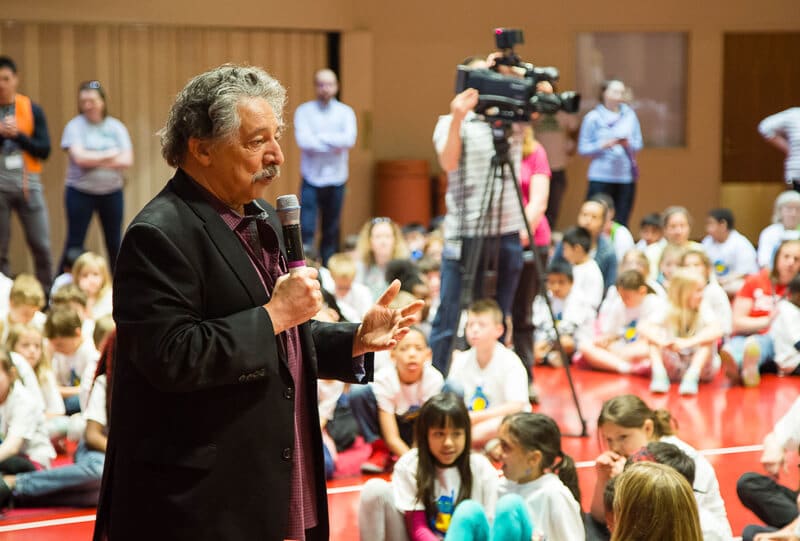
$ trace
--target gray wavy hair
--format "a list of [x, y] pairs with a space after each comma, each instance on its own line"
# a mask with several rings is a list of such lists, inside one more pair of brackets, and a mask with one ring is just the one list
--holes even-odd
[[188, 149], [189, 138], [220, 140], [230, 138], [239, 127], [240, 123], [237, 107], [241, 99], [254, 98], [263, 98], [270, 104], [279, 126], [283, 124], [282, 114], [286, 98], [286, 90], [278, 81], [261, 68], [226, 64], [193, 77], [179, 93], [169, 113], [165, 126], [159, 131], [162, 147], [162, 155], [171, 166], [178, 167], [183, 163]]

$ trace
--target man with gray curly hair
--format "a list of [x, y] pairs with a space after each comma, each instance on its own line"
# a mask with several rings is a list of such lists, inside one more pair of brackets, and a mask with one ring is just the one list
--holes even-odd
[[401, 286], [395, 281], [358, 324], [333, 324], [310, 320], [323, 306], [316, 269], [302, 268], [288, 273], [281, 227], [273, 207], [260, 198], [277, 176], [284, 159], [279, 143], [286, 90], [261, 68], [225, 65], [194, 77], [178, 95], [162, 132], [162, 155], [177, 171], [165, 187], [133, 220], [122, 242], [114, 282], [114, 314], [118, 332], [113, 383], [113, 404], [105, 466], [94, 539], [144, 540], [158, 524], [158, 537], [174, 540], [328, 540], [327, 507], [317, 403], [317, 376], [362, 384], [372, 378], [372, 351], [390, 349], [406, 334], [421, 301], [397, 310], [388, 307]]

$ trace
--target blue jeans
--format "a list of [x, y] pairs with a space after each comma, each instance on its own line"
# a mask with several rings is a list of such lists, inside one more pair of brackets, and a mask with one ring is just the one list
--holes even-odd
[[94, 450], [89, 450], [82, 439], [76, 451], [73, 464], [50, 469], [18, 474], [16, 478], [16, 485], [13, 491], [13, 498], [27, 504], [34, 504], [35, 499], [47, 497], [47, 502], [51, 505], [96, 505], [102, 477], [105, 454]]
[[730, 351], [738, 366], [741, 367], [743, 361], [745, 341], [749, 338], [755, 339], [758, 342], [760, 350], [759, 367], [774, 359], [774, 347], [772, 339], [768, 334], [753, 334], [755, 335], [743, 336], [739, 335], [731, 337], [724, 347]]
[[313, 186], [303, 179], [301, 189], [301, 229], [304, 247], [308, 249], [313, 246], [314, 237], [316, 230], [318, 212], [321, 223], [321, 236], [319, 252], [323, 265], [326, 265], [329, 257], [339, 250], [340, 224], [340, 218], [345, 192], [345, 185], [318, 187]]
[[628, 183], [608, 182], [594, 181], [590, 180], [587, 196], [587, 200], [597, 193], [604, 193], [608, 195], [613, 199], [615, 208], [615, 221], [623, 225], [627, 226], [628, 219], [632, 210], [635, 196], [636, 186], [635, 182]]
[[[463, 266], [468, 255], [477, 247], [478, 239], [470, 238], [463, 240], [460, 261], [443, 256], [441, 266], [440, 304], [433, 322], [430, 338], [430, 343], [433, 354], [433, 364], [445, 377], [449, 368], [451, 347], [461, 313], [461, 297]], [[509, 316], [523, 266], [522, 251], [518, 233], [504, 235], [498, 239], [484, 239], [478, 269], [484, 268], [483, 261], [492, 255], [492, 250], [498, 247], [495, 241], [499, 239], [499, 251], [497, 275], [497, 289], [494, 297], [505, 314]], [[473, 299], [478, 300], [484, 297], [481, 292], [482, 287], [481, 276], [475, 276]]]
[[118, 253], [121, 241], [124, 202], [122, 190], [100, 195], [86, 193], [67, 186], [65, 193], [65, 204], [68, 228], [66, 242], [59, 269], [63, 270], [67, 250], [74, 248], [82, 249], [93, 214], [97, 212], [100, 219], [103, 231], [110, 269], [113, 273], [116, 257]]
[[52, 267], [47, 206], [41, 190], [37, 189], [30, 189], [26, 199], [21, 191], [0, 191], [0, 272], [8, 276], [10, 275], [8, 256], [10, 240], [11, 212], [16, 211], [34, 260], [36, 277], [48, 294], [52, 280]]
[[530, 541], [533, 533], [533, 527], [525, 501], [517, 494], [507, 494], [499, 499], [496, 506], [494, 524], [490, 527], [485, 512], [481, 505], [471, 500], [463, 500], [455, 509], [444, 540], [473, 541]]

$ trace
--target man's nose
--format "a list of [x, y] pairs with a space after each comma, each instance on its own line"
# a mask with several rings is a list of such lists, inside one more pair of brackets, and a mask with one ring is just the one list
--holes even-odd
[[284, 156], [281, 147], [276, 141], [271, 148], [265, 152], [263, 160], [266, 165], [282, 165], [284, 161]]

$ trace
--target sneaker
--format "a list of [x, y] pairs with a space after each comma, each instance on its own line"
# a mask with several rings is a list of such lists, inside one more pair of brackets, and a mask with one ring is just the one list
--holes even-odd
[[760, 384], [759, 364], [761, 352], [759, 343], [754, 339], [749, 339], [745, 342], [742, 366], [742, 381], [746, 387], [754, 387]]
[[650, 386], [650, 392], [655, 393], [667, 393], [670, 388], [670, 381], [666, 374], [657, 374], [653, 373]]
[[362, 473], [369, 474], [377, 474], [390, 472], [393, 464], [391, 453], [383, 439], [378, 439], [372, 442], [372, 450], [370, 455], [366, 462], [362, 463], [360, 467]]
[[685, 396], [692, 395], [692, 396], [697, 394], [699, 385], [697, 377], [686, 374], [682, 379], [679, 388], [679, 394]]
[[732, 385], [740, 385], [742, 381], [740, 370], [738, 364], [733, 355], [727, 346], [723, 346], [719, 352], [722, 368], [726, 377]]

